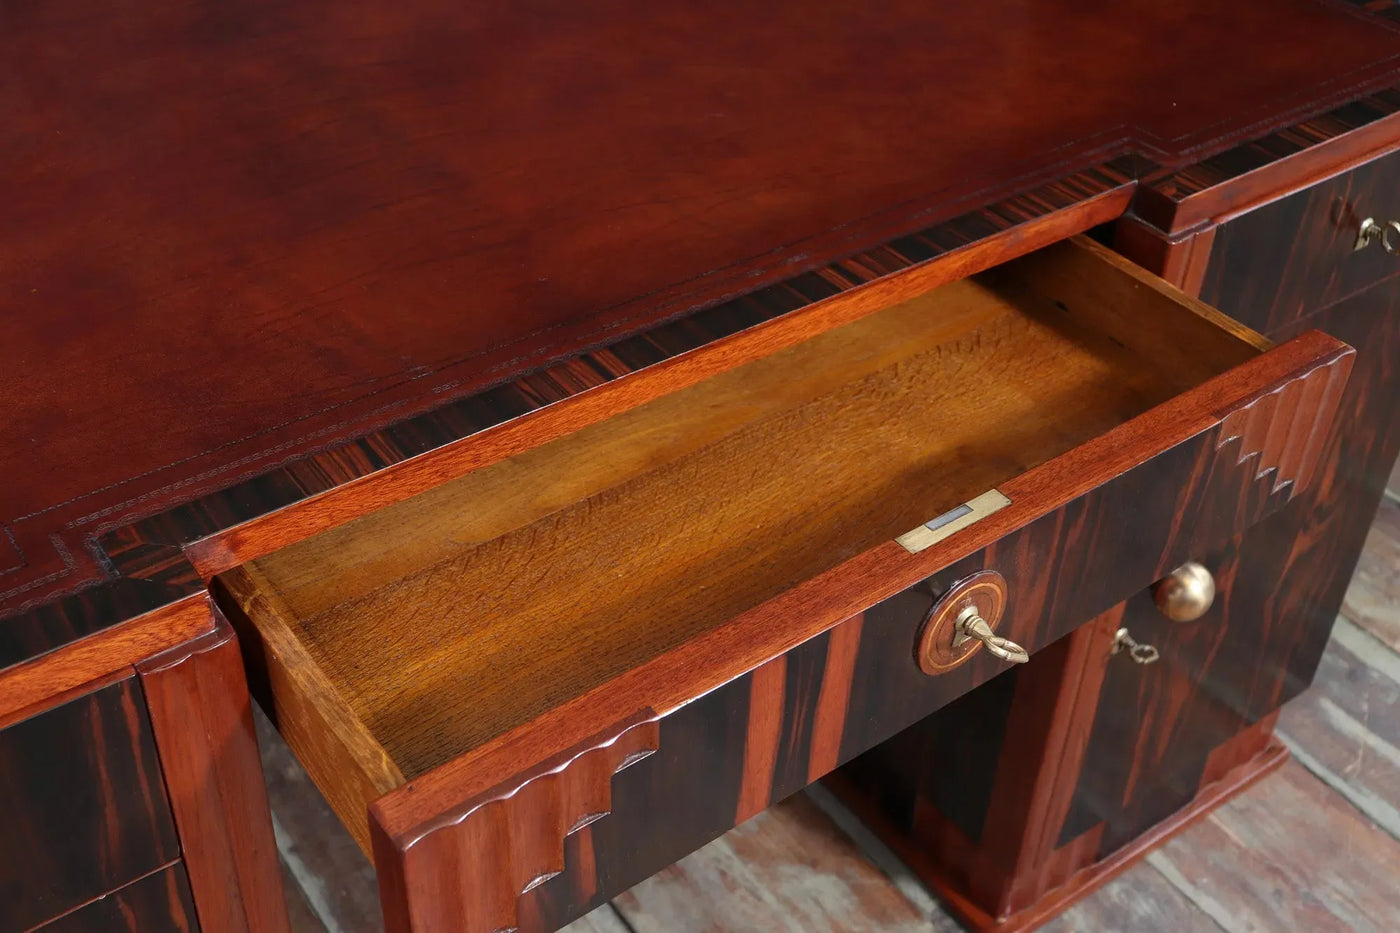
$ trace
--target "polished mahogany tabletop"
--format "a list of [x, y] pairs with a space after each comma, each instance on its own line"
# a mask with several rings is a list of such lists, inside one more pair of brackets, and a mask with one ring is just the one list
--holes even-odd
[[0, 420], [0, 600], [10, 603], [102, 571], [86, 542], [92, 534], [532, 367], [1072, 172], [1133, 152], [1142, 171], [1188, 162], [1395, 80], [1400, 33], [1341, 0], [1028, 0], [750, 3], [347, 0], [110, 3], [93, 0], [0, 0]]

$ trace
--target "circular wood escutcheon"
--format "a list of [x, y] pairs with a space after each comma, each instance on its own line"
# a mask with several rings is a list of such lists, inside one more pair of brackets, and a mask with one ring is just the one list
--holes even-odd
[[915, 650], [916, 663], [925, 674], [935, 675], [947, 672], [968, 660], [983, 644], [977, 639], [969, 639], [957, 648], [953, 647], [957, 620], [968, 607], [974, 607], [991, 628], [995, 629], [1004, 614], [1007, 598], [1007, 585], [1002, 575], [995, 571], [980, 571], [955, 583], [932, 607], [923, 625]]

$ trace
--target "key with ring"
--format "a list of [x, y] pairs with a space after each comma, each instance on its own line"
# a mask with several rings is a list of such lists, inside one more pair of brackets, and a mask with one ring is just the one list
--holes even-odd
[[1151, 645], [1137, 642], [1131, 635], [1127, 628], [1120, 628], [1115, 635], [1111, 653], [1115, 655], [1126, 649], [1131, 659], [1137, 664], [1146, 665], [1154, 663], [1159, 659], [1159, 652], [1157, 648]]

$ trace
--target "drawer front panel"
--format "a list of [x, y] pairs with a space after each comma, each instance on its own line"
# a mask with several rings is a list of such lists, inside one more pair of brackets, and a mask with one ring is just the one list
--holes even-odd
[[[1223, 429], [1204, 432], [938, 572], [931, 577], [667, 715], [637, 720], [571, 752], [565, 761], [536, 768], [534, 780], [507, 796], [519, 815], [477, 807], [464, 819], [448, 815], [411, 845], [407, 862], [395, 860], [382, 833], [376, 840], [376, 858], [388, 881], [390, 922], [401, 929], [447, 930], [463, 916], [468, 930], [557, 928], [1006, 669], [1007, 664], [983, 650], [948, 672], [932, 677], [919, 671], [914, 650], [930, 608], [953, 583], [985, 568], [1003, 573], [1010, 593], [999, 632], [1035, 651], [1128, 596], [1210, 542], [1224, 540], [1278, 508], [1288, 496], [1273, 487], [1273, 470], [1258, 476], [1258, 456], [1242, 457], [1237, 440], [1220, 447]], [[529, 825], [529, 843], [502, 842], [492, 827]], [[516, 868], [508, 887], [502, 887], [503, 864]], [[541, 831], [542, 813], [554, 824]]]
[[[1354, 249], [1362, 221], [1368, 217], [1383, 225], [1400, 219], [1400, 152], [1395, 152], [1228, 221], [1216, 229], [1209, 262], [1201, 290], [1201, 299], [1270, 337], [1311, 314], [1365, 288], [1400, 274], [1400, 253], [1388, 254], [1379, 238], [1360, 251]], [[1400, 231], [1390, 231], [1390, 244], [1400, 251]]]
[[5, 844], [0, 847], [0, 909], [5, 929], [27, 929], [158, 869], [178, 857], [178, 847], [142, 693], [133, 675], [0, 730], [0, 826], [4, 827]]
[[177, 863], [145, 877], [40, 927], [41, 933], [193, 933], [199, 929], [186, 874], [182, 865]]

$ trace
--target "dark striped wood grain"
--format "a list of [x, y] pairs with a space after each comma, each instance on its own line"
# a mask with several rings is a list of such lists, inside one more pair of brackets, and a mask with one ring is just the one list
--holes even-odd
[[[1400, 112], [1400, 86], [1380, 91], [1343, 105], [1316, 117], [1271, 134], [1254, 139], [1188, 167], [1154, 179], [1149, 187], [1162, 195], [1180, 201], [1258, 169], [1271, 162], [1281, 160]], [[1400, 5], [1388, 2], [1378, 13], [1400, 22]]]
[[[85, 905], [39, 928], [40, 933], [195, 933], [201, 929], [196, 916], [184, 867], [175, 863]], [[214, 932], [221, 928], [216, 925], [203, 928]]]
[[179, 857], [179, 848], [141, 690], [132, 675], [0, 730], [0, 818], [4, 842], [0, 847], [0, 928], [25, 930], [158, 869]]
[[[1106, 801], [1121, 801], [1120, 826], [1107, 838], [1105, 852], [1189, 801], [1210, 751], [1296, 695], [1311, 681], [1400, 447], [1400, 369], [1395, 366], [1396, 347], [1400, 347], [1400, 290], [1389, 279], [1311, 313], [1308, 303], [1273, 305], [1271, 337], [1282, 338], [1304, 327], [1318, 327], [1358, 347], [1357, 360], [1333, 429], [1323, 445], [1317, 481], [1301, 499], [1225, 548], [1199, 557], [1215, 569], [1220, 591], [1214, 608], [1198, 623], [1172, 626], [1145, 607], [1132, 611], [1132, 625], [1163, 650], [1167, 663], [1139, 673], [1120, 668], [1105, 685], [1083, 783], [1109, 782], [1077, 792], [1092, 811], [1114, 810]], [[1103, 774], [1123, 771], [1150, 748], [1171, 749], [1170, 759], [1145, 772], [1153, 777], [1135, 791]], [[1231, 280], [1268, 281], [1267, 270], [1275, 267], [1275, 252], [1259, 249], [1232, 265]], [[1362, 180], [1391, 177], [1400, 164], [1394, 155], [1371, 167]], [[1250, 218], [1248, 229], [1274, 238], [1278, 227]], [[1226, 309], [1258, 309], [1262, 302], [1232, 303]], [[1288, 209], [1286, 201], [1259, 213]], [[1219, 252], [1219, 262], [1230, 261], [1232, 252]]]
[[1400, 446], [1400, 370], [1395, 365], [1395, 348], [1400, 346], [1400, 290], [1385, 281], [1282, 329], [1319, 326], [1360, 348], [1334, 428], [1322, 448], [1317, 481], [1301, 499], [1221, 550], [1206, 551], [1197, 558], [1215, 570], [1219, 591], [1215, 607], [1198, 623], [1170, 625], [1145, 600], [1129, 606], [1126, 625], [1163, 651], [1164, 663], [1138, 671], [1116, 665], [1104, 685], [1090, 749], [1076, 793], [1078, 803], [1111, 823], [1102, 851], [1106, 853], [1191, 801], [1212, 751], [1298, 694], [1312, 680]]
[[62, 647], [109, 628], [122, 621], [135, 618], [169, 605], [197, 591], [199, 586], [193, 581], [177, 585], [126, 577], [119, 577], [0, 620], [0, 670], [38, 659]]
[[1296, 333], [1305, 319], [1373, 285], [1393, 292], [1400, 287], [1394, 280], [1400, 273], [1400, 258], [1386, 253], [1378, 242], [1358, 252], [1353, 249], [1362, 220], [1370, 216], [1380, 222], [1400, 218], [1400, 155], [1397, 151], [1220, 225], [1215, 232], [1209, 268], [1202, 281], [1201, 298], [1268, 336]]

